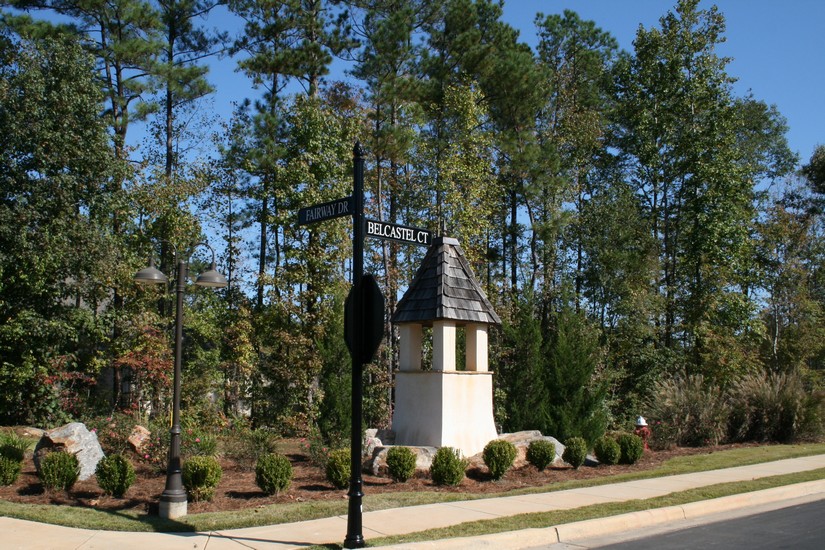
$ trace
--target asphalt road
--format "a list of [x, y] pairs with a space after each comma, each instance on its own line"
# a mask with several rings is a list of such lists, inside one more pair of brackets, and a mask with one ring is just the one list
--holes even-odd
[[[784, 548], [798, 550], [822, 550], [825, 546], [825, 499], [814, 502], [798, 505], [773, 511], [695, 527], [645, 538], [599, 547], [603, 550], [695, 550], [723, 550], [774, 550]], [[573, 543], [567, 548], [577, 548]]]

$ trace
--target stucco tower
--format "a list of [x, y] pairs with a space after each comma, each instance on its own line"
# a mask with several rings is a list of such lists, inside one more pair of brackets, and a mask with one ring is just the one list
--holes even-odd
[[[493, 416], [493, 400], [492, 373], [488, 368], [488, 327], [502, 323], [474, 276], [456, 238], [439, 237], [434, 240], [409, 288], [399, 303], [392, 320], [399, 328], [399, 370], [396, 374], [395, 407], [393, 415], [393, 427], [398, 445], [449, 447], [459, 448], [465, 456], [471, 456], [483, 450], [486, 443], [497, 437]], [[424, 341], [430, 331], [424, 328], [431, 328], [431, 370], [422, 370]], [[462, 330], [465, 354], [462, 362], [456, 353]]]

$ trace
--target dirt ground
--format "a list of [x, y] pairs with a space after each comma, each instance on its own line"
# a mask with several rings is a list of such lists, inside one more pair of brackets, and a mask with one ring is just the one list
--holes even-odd
[[[436, 486], [424, 473], [404, 483], [397, 483], [388, 478], [363, 474], [365, 500], [373, 493], [420, 491], [441, 492], [501, 493], [517, 488], [550, 485], [558, 482], [612, 475], [625, 472], [650, 469], [675, 456], [713, 453], [733, 446], [678, 448], [666, 451], [647, 451], [637, 464], [629, 466], [583, 466], [576, 470], [569, 468], [550, 468], [541, 472], [529, 464], [509, 471], [502, 480], [492, 481], [484, 467], [469, 467], [466, 477], [458, 487]], [[271, 504], [319, 500], [346, 499], [347, 490], [334, 489], [324, 478], [324, 472], [299, 453], [287, 453], [295, 470], [290, 490], [277, 496], [266, 496], [255, 484], [254, 469], [222, 458], [223, 475], [212, 502], [189, 502], [189, 514], [218, 511], [228, 511], [259, 507]], [[70, 492], [45, 492], [37, 477], [32, 458], [27, 458], [17, 483], [0, 488], [0, 500], [33, 504], [52, 504], [91, 507], [104, 510], [135, 510], [156, 513], [158, 499], [165, 486], [165, 474], [145, 465], [136, 464], [137, 480], [121, 499], [103, 495], [93, 477], [77, 483]]]

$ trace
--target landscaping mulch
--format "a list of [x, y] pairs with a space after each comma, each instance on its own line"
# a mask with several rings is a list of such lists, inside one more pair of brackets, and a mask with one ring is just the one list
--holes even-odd
[[[666, 460], [678, 456], [711, 453], [744, 445], [726, 445], [713, 447], [691, 448], [679, 448], [663, 451], [646, 451], [640, 461], [634, 465], [596, 466], [583, 466], [576, 470], [569, 468], [550, 468], [541, 472], [529, 464], [509, 471], [501, 480], [492, 481], [484, 467], [471, 467], [462, 483], [456, 487], [437, 486], [423, 473], [404, 483], [393, 482], [390, 478], [363, 474], [365, 504], [371, 494], [422, 491], [446, 493], [461, 492], [492, 495], [526, 487], [550, 486], [563, 481], [587, 479], [655, 468]], [[334, 489], [325, 479], [323, 470], [311, 463], [307, 456], [299, 452], [286, 453], [294, 468], [294, 478], [288, 491], [276, 496], [267, 496], [255, 484], [254, 466], [221, 457], [223, 475], [213, 500], [209, 502], [189, 502], [188, 509], [190, 514], [207, 512], [240, 510], [276, 504], [322, 500], [347, 499], [347, 490]], [[45, 492], [38, 478], [31, 458], [27, 457], [21, 475], [14, 485], [0, 487], [0, 499], [11, 502], [45, 505], [64, 505], [88, 507], [109, 511], [130, 510], [156, 513], [158, 500], [165, 484], [165, 473], [145, 464], [135, 463], [138, 478], [122, 499], [103, 495], [94, 477], [77, 483], [70, 492]], [[301, 448], [294, 442], [286, 442], [284, 446], [294, 449]]]

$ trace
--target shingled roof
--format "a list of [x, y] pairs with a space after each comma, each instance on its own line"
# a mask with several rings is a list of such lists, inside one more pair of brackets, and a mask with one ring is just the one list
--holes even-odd
[[405, 323], [412, 322], [425, 323], [437, 320], [453, 320], [461, 322], [480, 323], [500, 325], [501, 321], [475, 278], [457, 239], [446, 237], [437, 237], [427, 252], [410, 286], [400, 301], [392, 319], [392, 323]]

